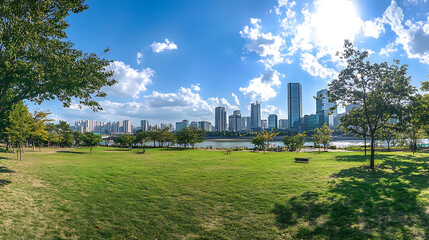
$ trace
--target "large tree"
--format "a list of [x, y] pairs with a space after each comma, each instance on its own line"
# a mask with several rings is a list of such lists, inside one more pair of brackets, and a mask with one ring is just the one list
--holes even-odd
[[24, 0], [4, 0], [0, 5], [0, 114], [14, 104], [24, 100], [40, 103], [45, 100], [58, 99], [66, 107], [70, 106], [72, 98], [78, 98], [80, 105], [88, 106], [95, 111], [102, 108], [92, 97], [105, 97], [105, 93], [99, 90], [104, 86], [112, 86], [116, 81], [110, 78], [113, 73], [105, 69], [111, 62], [93, 53], [85, 53], [80, 50], [73, 48], [74, 44], [67, 40], [66, 30], [69, 25], [65, 19], [71, 13], [80, 13], [89, 7], [84, 4], [84, 0], [52, 0], [46, 1]]
[[367, 124], [371, 141], [371, 149], [370, 168], [373, 169], [375, 165], [374, 161], [375, 141], [376, 133], [387, 124], [390, 119], [402, 116], [404, 108], [410, 101], [416, 90], [410, 83], [411, 79], [407, 74], [407, 65], [401, 65], [397, 59], [391, 66], [386, 62], [373, 64], [365, 60], [369, 56], [366, 51], [362, 52], [353, 47], [351, 42], [345, 40], [344, 51], [340, 56], [347, 64], [346, 68], [340, 72], [338, 78], [333, 80], [329, 85], [328, 95], [331, 102], [339, 101], [341, 105], [356, 104], [360, 105], [363, 112], [364, 120]]

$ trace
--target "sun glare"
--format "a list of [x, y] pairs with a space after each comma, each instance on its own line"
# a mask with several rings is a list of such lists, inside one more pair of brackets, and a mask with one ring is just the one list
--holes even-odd
[[315, 37], [322, 45], [334, 47], [341, 47], [345, 39], [353, 40], [355, 36], [359, 31], [361, 27], [361, 20], [358, 14], [358, 12], [353, 2], [346, 0], [321, 0], [316, 3], [316, 12], [313, 16], [313, 25], [315, 29]]

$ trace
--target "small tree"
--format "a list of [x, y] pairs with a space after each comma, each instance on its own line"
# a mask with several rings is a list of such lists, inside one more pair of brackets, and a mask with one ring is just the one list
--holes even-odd
[[18, 102], [20, 103], [15, 104], [8, 113], [8, 118], [6, 130], [8, 135], [10, 136], [12, 141], [14, 142], [18, 149], [17, 154], [17, 161], [19, 152], [19, 160], [22, 160], [22, 146], [23, 144], [29, 136], [31, 128], [32, 119], [27, 107], [23, 102]]
[[195, 143], [199, 143], [204, 141], [205, 139], [205, 131], [201, 129], [199, 129], [192, 127], [187, 127], [182, 129], [176, 133], [176, 139], [178, 144], [183, 145], [184, 145], [185, 149], [188, 145], [194, 147]]
[[345, 41], [344, 50], [340, 57], [347, 61], [347, 67], [339, 73], [338, 79], [334, 79], [329, 85], [328, 95], [331, 102], [340, 101], [341, 105], [352, 104], [358, 104], [362, 106], [362, 111], [366, 124], [368, 127], [371, 140], [371, 150], [370, 167], [372, 170], [375, 166], [375, 138], [378, 131], [384, 127], [391, 118], [402, 115], [405, 107], [410, 101], [416, 90], [411, 84], [411, 79], [407, 74], [407, 65], [401, 65], [397, 59], [391, 66], [386, 62], [379, 64], [372, 64], [365, 60], [368, 56], [368, 52], [361, 52], [353, 47], [351, 41]]
[[322, 134], [323, 134], [321, 130], [318, 128], [317, 127], [314, 131], [312, 138], [313, 142], [314, 140], [315, 145], [317, 145], [319, 149], [319, 154], [320, 152], [320, 146], [322, 143]]
[[265, 154], [265, 149], [270, 147], [270, 145], [274, 138], [276, 136], [280, 133], [276, 132], [274, 132], [273, 128], [270, 132], [264, 130], [258, 133], [258, 135], [252, 139], [252, 144], [261, 147]]
[[293, 139], [296, 145], [296, 149], [298, 150], [302, 150], [301, 149], [304, 145], [305, 139], [307, 135], [306, 136], [306, 132], [302, 132], [304, 133], [299, 133], [293, 137]]
[[323, 145], [325, 151], [327, 148], [327, 146], [330, 141], [332, 141], [332, 134], [333, 130], [328, 127], [326, 123], [319, 129], [321, 133], [321, 142]]
[[387, 142], [388, 151], [390, 151], [390, 145], [393, 144], [394, 144], [394, 142], [398, 137], [395, 124], [391, 124], [386, 124], [386, 126], [381, 129], [380, 133], [380, 137]]
[[90, 148], [90, 154], [92, 154], [93, 147], [99, 145], [101, 140], [101, 135], [95, 134], [91, 132], [87, 132], [83, 135], [83, 139], [82, 139], [85, 146], [89, 146]]
[[282, 141], [285, 145], [288, 150], [291, 151], [295, 151], [296, 149], [296, 143], [294, 137], [293, 137], [289, 135], [283, 137]]
[[47, 117], [50, 113], [51, 112], [35, 111], [32, 117], [31, 125], [30, 138], [32, 140], [33, 144], [33, 150], [35, 150], [35, 143], [38, 142], [39, 148], [39, 152], [41, 149], [41, 142], [47, 140], [48, 133], [46, 130], [46, 123], [53, 121], [52, 119], [48, 119]]

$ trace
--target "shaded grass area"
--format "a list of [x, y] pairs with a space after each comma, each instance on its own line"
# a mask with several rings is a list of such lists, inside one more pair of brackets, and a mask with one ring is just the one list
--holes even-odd
[[[46, 239], [191, 239], [195, 238], [216, 239], [376, 239], [428, 239], [429, 213], [429, 154], [421, 153], [412, 156], [407, 153], [392, 153], [378, 154], [376, 159], [377, 169], [372, 171], [367, 168], [368, 159], [360, 153], [265, 153], [235, 152], [228, 154], [216, 151], [191, 150], [177, 151], [147, 148], [145, 154], [136, 154], [137, 150], [132, 151], [108, 148], [96, 148], [91, 156], [88, 149], [59, 150], [55, 153], [27, 153], [22, 162], [0, 159], [0, 180], [9, 181], [0, 188], [0, 238], [9, 239], [31, 238]], [[310, 164], [294, 164], [294, 157], [309, 157]], [[0, 154], [0, 157], [13, 159], [12, 154]]]

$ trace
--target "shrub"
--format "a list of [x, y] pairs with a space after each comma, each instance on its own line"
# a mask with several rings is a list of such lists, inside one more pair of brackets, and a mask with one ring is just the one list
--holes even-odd
[[328, 145], [328, 149], [336, 149], [338, 148], [334, 145], [330, 145], [329, 147]]

